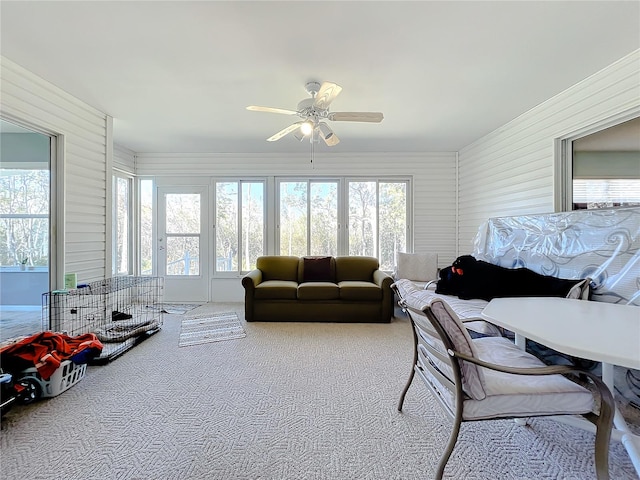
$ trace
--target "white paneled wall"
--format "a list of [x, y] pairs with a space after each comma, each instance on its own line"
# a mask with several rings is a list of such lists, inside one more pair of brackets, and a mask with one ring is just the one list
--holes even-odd
[[611, 117], [635, 110], [640, 114], [640, 49], [559, 94], [463, 149], [459, 153], [459, 254], [471, 253], [473, 240], [479, 226], [490, 217], [554, 212], [555, 140], [569, 136], [573, 133]]
[[95, 280], [105, 277], [108, 245], [107, 239], [108, 225], [106, 204], [107, 200], [107, 179], [111, 171], [111, 162], [109, 155], [111, 141], [110, 128], [110, 118], [4, 57], [0, 57], [0, 79], [2, 94], [2, 117], [56, 136], [61, 135], [64, 141], [60, 148], [63, 153], [65, 183], [63, 204], [64, 212], [64, 271], [77, 273], [80, 282]]
[[129, 174], [135, 174], [135, 152], [132, 151], [122, 146], [118, 145], [114, 145], [113, 154], [113, 168]]
[[345, 154], [333, 155], [329, 152], [316, 153], [312, 166], [309, 154], [299, 155], [209, 154], [138, 154], [136, 158], [136, 171], [138, 175], [182, 177], [202, 176], [247, 178], [253, 176], [259, 177], [294, 176], [308, 177], [347, 176], [411, 176], [413, 189], [414, 251], [433, 251], [439, 254], [443, 266], [455, 259], [456, 219], [456, 155], [452, 153], [429, 153], [413, 154], [401, 153]]

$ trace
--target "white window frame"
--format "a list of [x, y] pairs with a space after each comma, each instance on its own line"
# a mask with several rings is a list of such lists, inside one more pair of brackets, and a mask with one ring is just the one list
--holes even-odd
[[631, 120], [639, 116], [640, 112], [636, 106], [634, 108], [621, 112], [613, 116], [601, 120], [595, 123], [571, 132], [554, 139], [554, 208], [555, 212], [569, 211], [573, 210], [573, 141], [578, 140], [580, 138]]
[[[129, 174], [114, 170], [113, 172], [111, 204], [112, 210], [112, 275], [132, 275], [134, 272], [136, 253], [134, 238], [134, 225], [136, 224], [134, 214], [136, 210], [135, 205], [137, 204], [134, 186], [134, 176]], [[117, 214], [118, 196], [118, 180], [125, 180], [127, 183], [128, 194], [127, 217], [127, 261], [127, 272], [118, 271], [117, 253], [118, 245], [117, 239], [118, 231], [118, 218]]]
[[[412, 251], [413, 247], [412, 223], [413, 219], [411, 206], [413, 201], [412, 184], [412, 178], [407, 176], [377, 176], [337, 177], [333, 176], [329, 177], [302, 177], [298, 176], [292, 177], [281, 176], [283, 177], [275, 177], [273, 198], [275, 205], [275, 215], [274, 252], [280, 252], [280, 184], [297, 182], [310, 184], [316, 182], [336, 182], [338, 186], [338, 255], [348, 255], [349, 249], [349, 235], [348, 231], [349, 207], [348, 203], [350, 182], [376, 182], [376, 196], [379, 196], [379, 183], [406, 183], [406, 233], [406, 251]], [[377, 244], [375, 256], [380, 259], [379, 234], [379, 221], [376, 228]], [[310, 245], [309, 237], [311, 217], [307, 216], [307, 252], [309, 252]], [[379, 205], [376, 205], [376, 215], [379, 219]]]
[[[262, 226], [263, 234], [262, 255], [266, 255], [268, 242], [267, 231], [267, 223], [269, 191], [269, 184], [266, 178], [262, 177], [256, 178], [228, 178], [221, 177], [212, 179], [212, 217], [213, 233], [211, 242], [212, 246], [212, 253], [214, 267], [212, 273], [214, 277], [221, 278], [234, 278], [249, 272], [242, 269], [243, 260], [242, 243], [242, 209], [243, 205], [242, 196], [242, 185], [249, 183], [259, 183], [263, 185], [263, 211]], [[236, 183], [238, 187], [238, 202], [237, 206], [238, 212], [237, 227], [238, 249], [238, 270], [232, 271], [223, 271], [217, 269], [217, 214], [218, 210], [217, 187], [218, 183]]]

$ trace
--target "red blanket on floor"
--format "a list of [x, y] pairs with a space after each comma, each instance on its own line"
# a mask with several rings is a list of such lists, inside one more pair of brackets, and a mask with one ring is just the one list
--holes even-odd
[[94, 333], [89, 333], [73, 337], [63, 334], [46, 331], [28, 337], [13, 344], [3, 347], [0, 351], [0, 365], [4, 371], [15, 375], [26, 368], [35, 367], [42, 378], [47, 381], [64, 360], [70, 360], [77, 364], [86, 363], [101, 353], [103, 346]]

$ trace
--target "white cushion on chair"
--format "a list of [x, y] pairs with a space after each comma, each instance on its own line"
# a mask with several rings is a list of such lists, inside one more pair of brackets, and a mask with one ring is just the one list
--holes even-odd
[[409, 253], [397, 252], [396, 257], [396, 267], [395, 278], [399, 279], [403, 278], [418, 282], [426, 282], [437, 279], [437, 273], [438, 255], [434, 253]]
[[[594, 405], [593, 394], [585, 388], [560, 375], [543, 375], [539, 376], [508, 374], [482, 368], [484, 376], [484, 389], [487, 397], [480, 401], [470, 399], [464, 401], [463, 416], [464, 420], [477, 420], [485, 418], [506, 417], [525, 417], [529, 415], [582, 414], [592, 411]], [[520, 349], [509, 340], [502, 337], [487, 337], [473, 340], [479, 359], [496, 364], [519, 368], [528, 368], [546, 366], [543, 362], [532, 355]]]

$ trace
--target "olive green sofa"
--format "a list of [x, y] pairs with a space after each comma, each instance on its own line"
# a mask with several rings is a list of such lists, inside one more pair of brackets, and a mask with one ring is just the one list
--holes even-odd
[[338, 322], [366, 322], [389, 323], [393, 314], [393, 293], [391, 289], [392, 277], [379, 269], [379, 263], [376, 258], [355, 256], [327, 257], [262, 256], [257, 259], [256, 268], [242, 278], [242, 284], [245, 290], [245, 320], [250, 321], [315, 321]]

